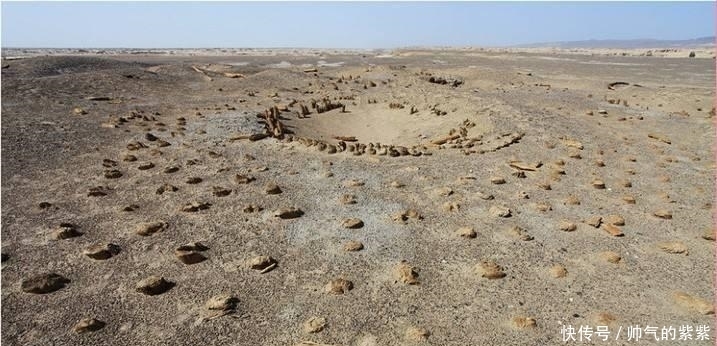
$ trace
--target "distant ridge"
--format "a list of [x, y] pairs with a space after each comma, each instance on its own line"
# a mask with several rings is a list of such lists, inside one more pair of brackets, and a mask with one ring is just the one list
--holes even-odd
[[584, 48], [615, 48], [620, 49], [643, 48], [687, 48], [703, 46], [710, 46], [715, 44], [715, 36], [697, 38], [684, 40], [668, 40], [646, 39], [616, 40], [593, 40], [573, 41], [551, 42], [516, 45], [510, 47], [514, 48], [537, 48], [550, 47], [567, 49]]

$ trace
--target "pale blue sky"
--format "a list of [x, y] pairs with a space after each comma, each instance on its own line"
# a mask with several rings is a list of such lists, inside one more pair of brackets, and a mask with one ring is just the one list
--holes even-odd
[[385, 48], [409, 46], [495, 46], [542, 42], [596, 39], [685, 39], [715, 35], [715, 6], [714, 2], [498, 2], [331, 2], [12, 2], [2, 2], [2, 47], [43, 47], [106, 48], [111, 47], [144, 48], [257, 47]]

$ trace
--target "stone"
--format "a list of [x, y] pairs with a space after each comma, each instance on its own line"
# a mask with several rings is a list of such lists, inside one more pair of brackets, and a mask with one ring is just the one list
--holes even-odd
[[579, 199], [575, 196], [573, 195], [571, 195], [567, 197], [564, 203], [566, 205], [580, 205], [581, 203]]
[[277, 261], [273, 258], [269, 256], [257, 256], [249, 260], [249, 268], [255, 270], [263, 271], [273, 266], [277, 266]]
[[444, 202], [442, 206], [443, 210], [447, 212], [452, 212], [460, 210], [461, 206], [459, 203], [455, 202]]
[[76, 226], [69, 223], [61, 223], [60, 226], [52, 231], [52, 237], [57, 240], [63, 240], [81, 236], [83, 234], [77, 230]]
[[561, 220], [558, 227], [561, 231], [568, 232], [572, 232], [576, 230], [577, 229], [577, 225], [574, 223], [565, 220]]
[[392, 215], [392, 219], [396, 222], [404, 223], [405, 224], [409, 219], [418, 220], [422, 220], [423, 216], [417, 211], [413, 209], [409, 209], [399, 212], [398, 212]]
[[267, 194], [272, 195], [281, 194], [282, 192], [281, 188], [276, 184], [271, 182], [264, 185], [264, 192]]
[[45, 273], [47, 274], [42, 274], [31, 277], [22, 281], [21, 286], [22, 291], [26, 293], [43, 294], [51, 293], [65, 287], [66, 284], [70, 282], [70, 280], [56, 273]]
[[105, 170], [103, 175], [104, 175], [105, 178], [110, 179], [116, 179], [122, 177], [123, 175], [121, 171], [114, 169], [110, 170]]
[[303, 328], [306, 333], [317, 333], [322, 331], [326, 325], [326, 320], [325, 318], [317, 317], [311, 317], [311, 318], [304, 322], [303, 324]]
[[483, 260], [478, 266], [478, 270], [482, 277], [493, 280], [494, 279], [500, 279], [505, 277], [506, 275], [504, 272], [502, 267], [497, 264], [493, 261]]
[[468, 239], [472, 239], [477, 237], [477, 234], [473, 228], [469, 227], [461, 227], [454, 233], [460, 237]]
[[504, 184], [506, 183], [505, 179], [501, 177], [493, 176], [495, 177], [491, 177], [490, 182], [497, 185]]
[[112, 193], [112, 189], [106, 186], [94, 186], [90, 188], [90, 189], [87, 193], [88, 198], [89, 197], [98, 197], [107, 196], [111, 191]]
[[528, 231], [518, 226], [514, 226], [509, 229], [509, 233], [513, 236], [523, 241], [529, 241], [534, 240], [534, 237], [527, 232]]
[[427, 330], [423, 328], [417, 327], [410, 327], [406, 330], [405, 337], [408, 341], [419, 342], [426, 340], [430, 337], [431, 333]]
[[232, 189], [220, 187], [221, 186], [216, 186], [212, 187], [212, 194], [217, 197], [225, 197], [231, 194], [232, 190]]
[[301, 209], [294, 207], [289, 207], [287, 208], [281, 208], [277, 210], [273, 213], [274, 217], [278, 217], [282, 219], [290, 219], [297, 218], [303, 215], [304, 213]]
[[584, 223], [596, 228], [599, 228], [602, 222], [602, 217], [600, 216], [592, 216], [587, 219], [584, 220]]
[[598, 179], [594, 180], [593, 179], [592, 183], [591, 183], [594, 188], [599, 189], [605, 189], [605, 184], [602, 180]]
[[605, 223], [617, 226], [623, 226], [625, 225], [625, 221], [623, 217], [619, 215], [608, 215], [604, 220]]
[[672, 214], [670, 211], [663, 209], [661, 209], [656, 211], [652, 214], [656, 217], [663, 219], [672, 219]]
[[636, 204], [636, 201], [634, 197], [632, 196], [623, 196], [622, 198], [624, 202], [626, 202], [628, 204]]
[[159, 195], [161, 195], [165, 193], [166, 192], [174, 192], [178, 190], [179, 189], [175, 186], [167, 183], [165, 183], [157, 189], [155, 193]]
[[539, 202], [535, 204], [534, 205], [534, 206], [537, 211], [544, 212], [550, 211], [552, 210], [552, 206], [549, 203], [545, 202]]
[[188, 184], [197, 184], [202, 182], [203, 180], [202, 178], [198, 177], [191, 177], [184, 181]]
[[350, 229], [357, 229], [361, 228], [365, 225], [364, 224], [362, 220], [357, 218], [347, 218], [342, 221], [342, 227]]
[[242, 209], [243, 212], [246, 213], [252, 213], [261, 211], [263, 208], [254, 204], [246, 204]]
[[584, 149], [584, 147], [582, 143], [576, 140], [572, 139], [563, 139], [562, 141], [564, 145], [568, 147], [573, 148], [580, 150]]
[[97, 331], [103, 328], [106, 324], [105, 322], [98, 320], [94, 318], [81, 319], [73, 328], [73, 331], [78, 334], [84, 334], [84, 333]]
[[355, 204], [357, 203], [356, 198], [356, 196], [352, 194], [345, 194], [341, 196], [339, 200], [341, 204], [349, 205], [350, 204]]
[[566, 277], [568, 273], [566, 268], [563, 265], [559, 264], [554, 264], [550, 269], [550, 273], [553, 278], [562, 278]]
[[409, 265], [404, 261], [395, 266], [393, 272], [394, 277], [398, 283], [399, 282], [410, 285], [414, 285], [419, 284], [418, 278], [418, 274], [414, 269], [414, 268]]
[[612, 224], [603, 224], [602, 227], [607, 233], [615, 237], [620, 237], [624, 236], [622, 230], [618, 227]]
[[157, 232], [160, 232], [165, 230], [168, 225], [164, 222], [159, 222], [143, 223], [137, 226], [136, 233], [141, 236], [149, 236]]
[[697, 297], [695, 297], [685, 292], [681, 291], [675, 291], [672, 296], [674, 301], [680, 306], [688, 310], [696, 312], [703, 315], [714, 315], [715, 312], [713, 302]]
[[397, 181], [392, 181], [389, 185], [395, 188], [400, 188], [405, 187], [405, 184], [402, 183]]
[[83, 254], [93, 259], [98, 260], [105, 260], [110, 258], [118, 254], [121, 250], [119, 246], [114, 244], [101, 244], [95, 245], [83, 251]]
[[146, 170], [150, 169], [154, 167], [154, 164], [151, 162], [143, 162], [139, 164], [137, 168], [140, 170]]
[[494, 198], [495, 197], [491, 194], [479, 191], [478, 193], [477, 191], [477, 197], [484, 200], [493, 200]]
[[203, 210], [209, 209], [211, 205], [210, 203], [202, 202], [192, 202], [185, 204], [181, 209], [181, 211], [186, 212], [197, 212]]
[[331, 280], [324, 288], [325, 292], [335, 295], [339, 295], [347, 293], [354, 287], [352, 282], [342, 278]]
[[238, 303], [239, 299], [231, 295], [225, 294], [222, 294], [211, 297], [205, 304], [204, 307], [209, 310], [230, 311], [235, 310]]
[[357, 187], [364, 186], [365, 184], [365, 182], [360, 180], [355, 179], [351, 179], [343, 182], [343, 186], [348, 187]]
[[238, 184], [247, 184], [254, 181], [255, 179], [253, 176], [238, 174], [235, 177], [235, 182]]
[[139, 281], [136, 285], [136, 291], [143, 294], [152, 296], [161, 294], [167, 291], [173, 287], [174, 283], [170, 282], [159, 276], [151, 276]]
[[674, 254], [686, 254], [688, 253], [688, 249], [686, 245], [682, 242], [678, 241], [666, 241], [668, 242], [663, 242], [658, 244], [658, 247], [663, 251], [667, 253]]
[[551, 190], [551, 184], [548, 182], [540, 182], [537, 184], [538, 188], [545, 190]]
[[516, 328], [520, 329], [535, 328], [537, 325], [535, 319], [528, 317], [521, 316], [517, 316], [512, 319], [513, 326]]
[[568, 157], [575, 159], [582, 159], [581, 151], [577, 149], [574, 148], [570, 148], [568, 151]]
[[542, 166], [542, 162], [524, 163], [526, 162], [518, 161], [511, 161], [510, 163], [509, 161], [509, 166], [518, 170], [527, 171], [535, 171]]
[[504, 206], [492, 206], [489, 210], [490, 215], [496, 217], [506, 218], [511, 216], [512, 215], [512, 211], [508, 208]]
[[194, 243], [192, 244], [183, 245], [175, 249], [174, 253], [177, 258], [183, 263], [189, 265], [199, 263], [207, 259], [207, 258], [199, 252], [208, 249], [200, 243]]
[[701, 236], [702, 239], [711, 241], [715, 241], [715, 230], [713, 229], [706, 229]]
[[610, 263], [617, 264], [622, 260], [621, 256], [615, 252], [611, 251], [607, 251], [600, 253], [600, 257], [606, 261]]
[[344, 251], [353, 252], [363, 250], [364, 246], [360, 241], [352, 240], [345, 243], [343, 247]]
[[446, 197], [451, 195], [455, 192], [449, 187], [441, 187], [443, 188], [439, 188], [435, 189], [435, 193], [439, 196]]
[[594, 322], [599, 325], [607, 325], [611, 324], [618, 319], [617, 318], [617, 317], [610, 313], [606, 312], [602, 312], [595, 314], [593, 318]]

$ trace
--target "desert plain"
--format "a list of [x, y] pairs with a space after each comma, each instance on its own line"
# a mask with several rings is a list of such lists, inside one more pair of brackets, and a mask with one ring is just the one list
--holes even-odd
[[[715, 64], [710, 49], [688, 58], [687, 52], [611, 54], [601, 51], [446, 49], [406, 49], [390, 51], [274, 50], [2, 52], [2, 344], [14, 345], [563, 345], [562, 327], [607, 326], [611, 338], [570, 344], [714, 344], [714, 276]], [[657, 341], [649, 335], [628, 342], [627, 327], [709, 326], [709, 340]]]

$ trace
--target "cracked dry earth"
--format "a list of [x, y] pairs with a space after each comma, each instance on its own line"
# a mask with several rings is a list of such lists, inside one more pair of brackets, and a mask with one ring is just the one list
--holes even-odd
[[[542, 345], [562, 343], [560, 326], [650, 326], [713, 325], [714, 73], [712, 59], [513, 54], [470, 51], [402, 51], [390, 56], [361, 55], [193, 57], [150, 56], [40, 57], [2, 62], [2, 341], [3, 345]], [[624, 344], [624, 338], [600, 344]], [[331, 64], [316, 68], [319, 58]]]

